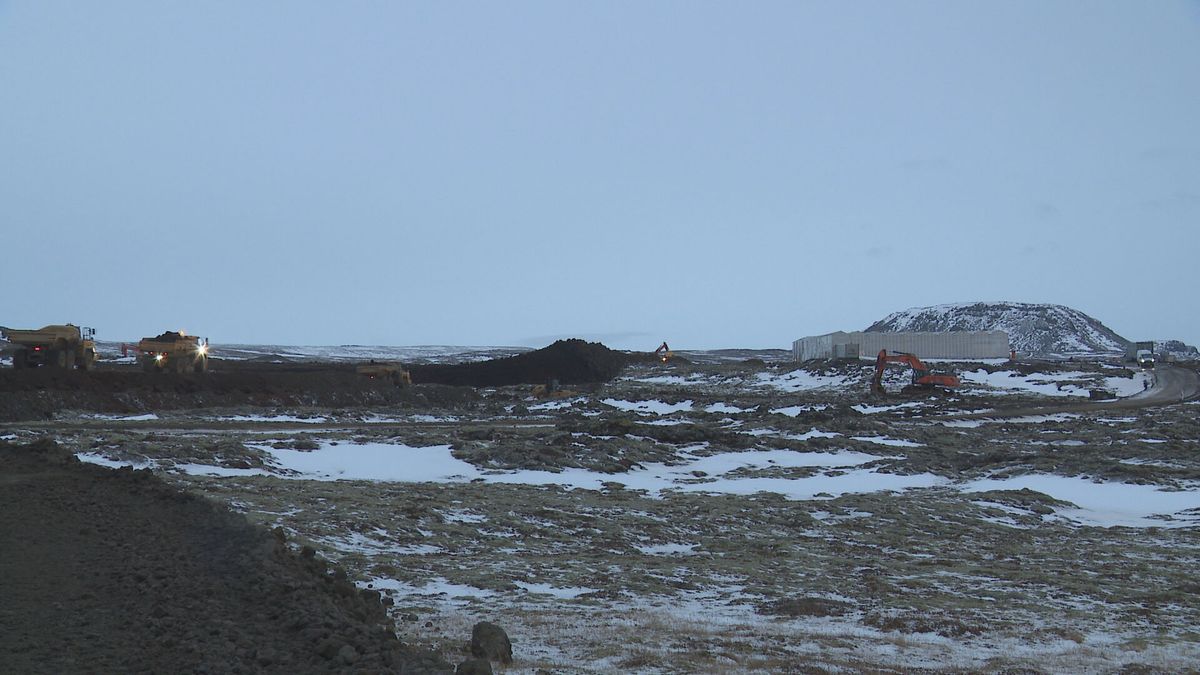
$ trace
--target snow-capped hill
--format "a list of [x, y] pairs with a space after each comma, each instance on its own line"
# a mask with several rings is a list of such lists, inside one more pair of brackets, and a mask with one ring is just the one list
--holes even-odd
[[1194, 346], [1185, 344], [1184, 342], [1177, 340], [1160, 340], [1155, 342], [1155, 352], [1161, 357], [1169, 357], [1179, 360], [1196, 360], [1200, 359], [1200, 349]]
[[1007, 332], [1013, 349], [1025, 354], [1060, 355], [1108, 354], [1123, 352], [1129, 342], [1097, 320], [1077, 310], [1062, 305], [1012, 302], [979, 302], [941, 305], [909, 309], [891, 314], [866, 329], [875, 332], [928, 332], [1001, 330]]

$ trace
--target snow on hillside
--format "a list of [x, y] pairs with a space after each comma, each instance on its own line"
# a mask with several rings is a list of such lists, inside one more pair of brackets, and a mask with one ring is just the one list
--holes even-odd
[[875, 332], [917, 331], [922, 332], [1002, 330], [1008, 333], [1013, 349], [1026, 354], [1059, 355], [1109, 354], [1123, 352], [1129, 341], [1116, 333], [1097, 320], [1077, 310], [1062, 305], [1012, 302], [976, 302], [913, 308], [891, 314], [866, 329]]
[[1159, 340], [1155, 342], [1155, 351], [1160, 358], [1167, 357], [1171, 357], [1181, 360], [1195, 360], [1200, 359], [1200, 349], [1194, 346], [1188, 345], [1178, 340]]

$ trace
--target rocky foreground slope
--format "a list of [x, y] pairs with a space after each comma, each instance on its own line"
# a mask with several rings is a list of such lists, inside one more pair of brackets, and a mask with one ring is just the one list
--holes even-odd
[[282, 539], [205, 499], [168, 486], [148, 471], [114, 470], [83, 464], [49, 440], [22, 447], [0, 441], [0, 632], [0, 671], [15, 673], [123, 672], [256, 673], [448, 673], [453, 668], [438, 655], [409, 648], [396, 639], [379, 592], [358, 590], [345, 576], [316, 556], [293, 553]]

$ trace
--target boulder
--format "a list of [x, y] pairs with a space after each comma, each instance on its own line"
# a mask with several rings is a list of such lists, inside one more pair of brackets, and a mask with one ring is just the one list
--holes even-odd
[[476, 657], [508, 664], [512, 663], [512, 648], [510, 640], [506, 633], [501, 627], [489, 622], [479, 622], [473, 627], [471, 641], [471, 654]]

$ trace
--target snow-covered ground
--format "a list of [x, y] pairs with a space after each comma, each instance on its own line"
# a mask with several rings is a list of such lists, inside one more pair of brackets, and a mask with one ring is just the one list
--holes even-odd
[[1097, 379], [1093, 373], [1079, 372], [1038, 373], [1026, 375], [1013, 371], [998, 371], [990, 373], [986, 369], [960, 372], [960, 377], [964, 383], [981, 386], [998, 393], [1040, 394], [1045, 396], [1064, 397], [1071, 396], [1088, 397], [1092, 388], [1108, 390], [1118, 397], [1127, 397], [1140, 393], [1152, 384], [1152, 375], [1139, 371], [1131, 378], [1112, 376]]
[[[1187, 527], [1200, 523], [1200, 483], [1180, 490], [1166, 490], [1152, 486], [1037, 474], [1002, 480], [990, 479], [956, 483], [932, 474], [891, 474], [858, 467], [880, 459], [874, 455], [849, 450], [838, 452], [801, 452], [786, 450], [732, 452], [703, 456], [681, 452], [686, 461], [671, 465], [651, 464], [617, 475], [570, 467], [558, 472], [529, 470], [485, 471], [454, 457], [450, 446], [415, 447], [380, 443], [356, 444], [323, 442], [318, 450], [304, 451], [257, 446], [270, 459], [271, 469], [241, 469], [195, 464], [175, 464], [173, 470], [189, 474], [227, 476], [273, 475], [284, 478], [327, 481], [346, 480], [410, 483], [442, 482], [534, 485], [596, 490], [615, 482], [655, 497], [666, 491], [745, 495], [768, 491], [794, 500], [883, 491], [901, 492], [921, 488], [948, 487], [965, 492], [1031, 489], [1076, 506], [1056, 511], [1059, 517], [1081, 524], [1109, 527]], [[813, 467], [830, 470], [800, 477], [750, 476], [746, 473]], [[921, 447], [908, 440], [865, 436], [854, 440], [901, 448]], [[111, 467], [140, 465], [111, 460], [98, 453], [79, 453], [79, 459]]]
[[784, 373], [760, 373], [757, 377], [758, 382], [762, 385], [786, 392], [811, 391], [821, 389], [843, 389], [857, 382], [856, 378], [839, 375], [829, 375], [815, 374], [803, 369], [798, 368]]
[[[948, 637], [928, 628], [887, 630], [866, 623], [862, 592], [820, 590], [810, 566], [814, 548], [834, 542], [833, 557], [883, 550], [849, 585], [875, 580], [915, 594], [938, 593], [952, 618], [959, 609], [945, 597], [962, 595], [970, 613], [1016, 620], [1002, 604], [1021, 574], [988, 566], [1013, 541], [1050, 536], [1060, 541], [1146, 542], [1136, 561], [1189, 554], [1188, 531], [1200, 526], [1200, 483], [1190, 478], [1186, 447], [1195, 443], [1143, 414], [1037, 414], [1014, 420], [936, 420], [939, 411], [963, 404], [954, 398], [881, 403], [864, 396], [867, 367], [833, 375], [788, 366], [745, 373], [737, 368], [618, 379], [602, 392], [546, 402], [503, 391], [484, 407], [426, 414], [407, 409], [319, 414], [279, 408], [264, 414], [226, 414], [215, 419], [253, 423], [330, 421], [324, 426], [285, 432], [237, 430], [239, 439], [266, 467], [176, 454], [159, 459], [122, 461], [84, 444], [79, 459], [109, 466], [151, 466], [185, 482], [253, 492], [265, 482], [299, 481], [278, 495], [312, 493], [307, 510], [326, 509], [336, 523], [310, 540], [360, 562], [364, 557], [407, 572], [369, 574], [363, 584], [390, 591], [398, 603], [425, 608], [439, 625], [494, 610], [529, 637], [521, 645], [524, 662], [572, 663], [581, 656], [561, 634], [546, 635], [534, 610], [525, 615], [513, 608], [548, 608], [584, 642], [597, 625], [609, 631], [663, 630], [642, 622], [681, 623], [688, 634], [703, 632], [717, 644], [770, 651], [769, 641], [747, 646], [745, 634], [779, 637], [781, 652], [827, 658], [830, 649], [874, 667], [984, 670], [1022, 655], [1055, 672], [1091, 671], [1094, 664], [1138, 654], [1139, 663], [1153, 663], [1160, 649], [1168, 666], [1200, 650], [1192, 646], [1127, 646], [1134, 629], [1121, 618], [1066, 638], [1044, 633], [1027, 643], [1002, 630]], [[970, 408], [1003, 407], [1012, 392], [1058, 400], [1102, 387], [1124, 396], [1142, 392], [1146, 374], [1130, 378], [1080, 365], [1081, 370], [1031, 375], [971, 368], [962, 373]], [[858, 609], [844, 616], [767, 616], [756, 610], [770, 595], [748, 589], [762, 574], [760, 564], [807, 575], [799, 584], [816, 598], [853, 601]], [[1010, 597], [1057, 604], [1048, 613], [1107, 611], [1096, 599], [1042, 592], [1056, 581], [1041, 579]], [[600, 580], [647, 567], [666, 585], [635, 601]], [[569, 564], [578, 542], [613, 555], [577, 574]], [[550, 446], [561, 448], [571, 462], [542, 469], [514, 468]], [[590, 655], [585, 672], [667, 672]], [[646, 531], [626, 536], [601, 532], [608, 518], [642, 519]], [[385, 516], [399, 493], [416, 495], [393, 523]], [[986, 548], [943, 551], [967, 531]], [[586, 519], [567, 540], [546, 542], [576, 517]], [[581, 468], [593, 453], [623, 460], [597, 469]], [[406, 424], [421, 421], [463, 424], [473, 432]], [[754, 565], [724, 567], [746, 545]], [[332, 429], [346, 419], [395, 427]], [[513, 455], [486, 455], [488, 447], [516, 443]], [[1174, 477], [1152, 484], [1140, 478], [1157, 468]], [[510, 425], [529, 433], [519, 444], [503, 433]], [[313, 450], [289, 449], [288, 441], [302, 434], [307, 443]], [[1072, 668], [1072, 655], [1084, 651], [1086, 667]], [[927, 560], [930, 567], [903, 567], [903, 561]], [[431, 509], [437, 512], [421, 525], [418, 515]], [[472, 571], [454, 571], [476, 556]], [[500, 495], [513, 501], [488, 510]], [[450, 536], [439, 527], [465, 525]], [[1064, 614], [1055, 630], [1073, 626]], [[536, 548], [538, 563], [524, 563]], [[364, 511], [359, 526], [346, 525]]]
[[694, 406], [693, 401], [689, 400], [676, 403], [667, 403], [657, 400], [629, 401], [607, 398], [600, 401], [605, 404], [621, 410], [635, 412], [644, 414], [667, 415], [677, 412], [690, 411]]
[[102, 414], [95, 414], [83, 415], [86, 418], [102, 420], [129, 422], [134, 421], [150, 421], [159, 419], [158, 415], [154, 413], [144, 413], [146, 414], [132, 415]]
[[[1096, 481], [1080, 477], [1069, 477], [1040, 474], [1034, 474], [1008, 479], [989, 479], [969, 482], [960, 488], [967, 492], [1030, 489], [1076, 506], [1056, 510], [1056, 516], [1076, 523], [1104, 527], [1194, 527], [1200, 524], [1200, 484], [1188, 490], [1165, 490], [1154, 486]], [[1171, 520], [1165, 520], [1162, 516], [1171, 516]]]

